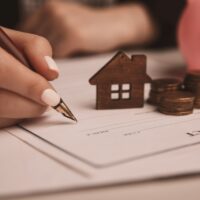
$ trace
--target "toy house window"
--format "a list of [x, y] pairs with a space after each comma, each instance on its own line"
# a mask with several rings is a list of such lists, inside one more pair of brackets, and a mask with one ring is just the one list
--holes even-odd
[[122, 84], [122, 90], [125, 91], [130, 91], [130, 84]]
[[131, 95], [131, 84], [127, 83], [123, 84], [122, 83], [121, 90], [121, 99], [127, 100], [125, 99], [130, 99]]
[[122, 99], [130, 99], [130, 92], [123, 92], [122, 95]]
[[119, 98], [119, 93], [111, 93], [111, 99], [114, 100], [118, 100]]
[[111, 91], [119, 91], [119, 84], [112, 84], [111, 87]]
[[126, 100], [130, 99], [131, 95], [131, 85], [129, 83], [126, 83], [122, 84], [112, 84], [111, 87], [111, 99], [114, 100], [119, 100], [121, 99]]
[[120, 98], [120, 85], [118, 84], [112, 84], [111, 87], [111, 99], [114, 100], [119, 100]]

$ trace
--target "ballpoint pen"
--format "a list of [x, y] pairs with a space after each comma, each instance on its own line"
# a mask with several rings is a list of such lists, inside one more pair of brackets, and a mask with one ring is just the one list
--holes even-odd
[[[16, 46], [13, 40], [6, 34], [4, 30], [0, 27], [0, 47], [4, 49], [6, 51], [13, 56], [24, 65], [30, 69], [34, 71], [34, 69], [24, 55], [20, 51]], [[73, 120], [77, 122], [77, 120], [68, 107], [65, 103], [61, 97], [60, 99], [59, 97], [58, 102], [56, 102], [56, 105], [49, 105], [58, 112], [65, 116], [66, 117]]]

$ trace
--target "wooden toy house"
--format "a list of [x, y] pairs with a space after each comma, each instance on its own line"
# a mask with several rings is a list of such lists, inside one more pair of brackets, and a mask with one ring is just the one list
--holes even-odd
[[143, 107], [144, 103], [144, 84], [151, 82], [151, 78], [146, 74], [146, 55], [134, 55], [130, 59], [124, 52], [118, 52], [109, 62], [92, 77], [89, 81], [92, 85], [96, 85], [97, 89], [96, 106], [97, 109], [111, 109], [128, 108]]

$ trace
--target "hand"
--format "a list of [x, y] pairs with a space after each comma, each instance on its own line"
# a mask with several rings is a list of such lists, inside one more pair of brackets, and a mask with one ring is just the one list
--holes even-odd
[[52, 87], [47, 80], [52, 80], [58, 77], [58, 71], [55, 67], [55, 64], [51, 58], [52, 52], [51, 48], [48, 42], [43, 38], [34, 35], [22, 33], [6, 29], [4, 29], [6, 33], [10, 36], [17, 46], [24, 54], [29, 60], [36, 72], [32, 71], [18, 61], [12, 56], [4, 50], [5, 49], [0, 48], [0, 57], [1, 55], [0, 64], [0, 128], [16, 124], [23, 119], [28, 118], [32, 118], [40, 116], [47, 109], [47, 105], [43, 99], [42, 101], [42, 96], [47, 89], [51, 89], [52, 92]]
[[100, 9], [88, 7], [80, 4], [54, 0], [48, 1], [44, 5], [22, 24], [21, 29], [24, 31], [34, 33], [46, 37], [50, 42], [53, 48], [56, 57], [62, 57], [67, 56], [79, 52], [96, 52], [98, 53], [111, 50], [115, 48], [127, 45], [133, 45], [144, 44], [152, 41], [155, 34], [153, 23], [149, 16], [147, 11], [143, 5], [137, 4], [133, 4], [108, 8]]

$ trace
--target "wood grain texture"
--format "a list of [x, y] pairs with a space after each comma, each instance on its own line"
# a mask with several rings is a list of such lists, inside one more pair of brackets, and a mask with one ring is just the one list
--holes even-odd
[[[145, 55], [134, 55], [130, 58], [123, 52], [119, 52], [105, 65], [89, 80], [90, 84], [97, 86], [96, 105], [96, 109], [109, 109], [130, 108], [143, 107], [144, 103], [144, 84], [151, 82], [151, 78], [146, 74], [146, 60], [147, 60]], [[115, 89], [112, 88], [115, 87]]]

